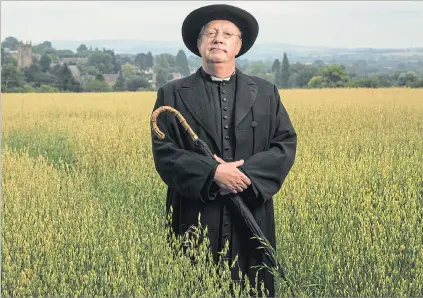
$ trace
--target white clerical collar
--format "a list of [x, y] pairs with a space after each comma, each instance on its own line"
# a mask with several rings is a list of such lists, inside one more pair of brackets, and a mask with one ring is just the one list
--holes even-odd
[[229, 81], [231, 77], [231, 76], [235, 74], [235, 71], [231, 74], [232, 75], [226, 78], [220, 78], [210, 75], [210, 76], [213, 82], [214, 81]]
[[230, 79], [230, 77], [224, 78], [222, 78], [224, 79], [213, 76], [211, 76], [212, 81], [229, 81]]

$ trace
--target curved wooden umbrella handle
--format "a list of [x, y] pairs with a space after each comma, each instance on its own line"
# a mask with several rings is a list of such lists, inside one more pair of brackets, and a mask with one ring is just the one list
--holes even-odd
[[199, 138], [198, 137], [194, 132], [185, 119], [181, 114], [181, 113], [172, 107], [168, 106], [162, 106], [153, 111], [150, 122], [152, 131], [159, 139], [163, 139], [165, 138], [165, 134], [161, 131], [157, 124], [157, 119], [160, 114], [161, 113], [165, 111], [170, 112], [172, 112], [178, 119], [180, 123], [188, 133], [194, 142], [195, 141]]

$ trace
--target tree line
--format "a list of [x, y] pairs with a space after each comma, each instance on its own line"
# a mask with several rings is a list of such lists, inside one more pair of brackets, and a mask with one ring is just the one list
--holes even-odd
[[[38, 55], [40, 59], [33, 59], [33, 63], [29, 67], [19, 68], [16, 60], [9, 52], [17, 49], [19, 41], [13, 37], [8, 37], [1, 43], [1, 73], [2, 77], [1, 86], [2, 92], [99, 92], [156, 90], [171, 80], [178, 79], [174, 75], [187, 76], [201, 66], [201, 58], [194, 56], [187, 57], [183, 50], [179, 50], [177, 54], [163, 53], [153, 56], [152, 52], [133, 54], [116, 54], [114, 50], [108, 49], [89, 48], [84, 44], [79, 45], [76, 51], [55, 49], [49, 41], [32, 46], [33, 53]], [[247, 74], [260, 77], [276, 84], [279, 89], [298, 88], [356, 88], [402, 87], [419, 88], [423, 87], [423, 68], [421, 73], [404, 69], [400, 69], [386, 73], [372, 73], [364, 60], [356, 61], [353, 65], [327, 64], [320, 60], [309, 63], [290, 63], [287, 53], [283, 53], [282, 61], [275, 59], [272, 63], [260, 61], [250, 61], [246, 59], [236, 59], [237, 67]], [[70, 66], [78, 70], [79, 78], [75, 78]], [[75, 62], [62, 62], [67, 58], [74, 58]], [[111, 85], [108, 80], [112, 75], [116, 79]]]
[[326, 65], [322, 60], [317, 60], [312, 63], [307, 64], [303, 63], [295, 63], [291, 64], [286, 53], [283, 54], [282, 62], [278, 59], [274, 60], [271, 66], [265, 64], [264, 62], [256, 61], [250, 64], [246, 61], [240, 65], [246, 73], [266, 79], [276, 84], [278, 88], [282, 89], [307, 88], [375, 88], [398, 87], [423, 88], [423, 66], [422, 73], [406, 70], [396, 70], [389, 72], [376, 72], [372, 69], [368, 69], [365, 61], [360, 60], [350, 66], [335, 64]]

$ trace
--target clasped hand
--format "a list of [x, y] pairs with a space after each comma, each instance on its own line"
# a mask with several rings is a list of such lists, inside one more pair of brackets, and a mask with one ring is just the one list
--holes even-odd
[[219, 194], [224, 195], [231, 193], [235, 194], [244, 190], [248, 188], [251, 183], [250, 179], [243, 173], [237, 167], [244, 165], [244, 160], [241, 160], [233, 162], [226, 162], [214, 154], [214, 158], [220, 163], [217, 168], [215, 173], [214, 180], [219, 187]]

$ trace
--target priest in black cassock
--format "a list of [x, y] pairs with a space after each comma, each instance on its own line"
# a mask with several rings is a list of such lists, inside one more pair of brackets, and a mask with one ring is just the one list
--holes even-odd
[[[190, 76], [169, 82], [158, 90], [154, 110], [164, 105], [173, 107], [181, 113], [198, 137], [205, 141], [215, 155], [215, 160], [194, 152], [193, 142], [173, 114], [165, 113], [158, 118], [157, 124], [166, 136], [162, 141], [152, 134], [152, 148], [156, 170], [168, 187], [166, 205], [168, 211], [172, 208], [172, 230], [180, 236], [191, 226], [197, 224], [200, 212], [202, 227], [208, 226], [208, 235], [215, 261], [227, 240], [230, 248], [225, 258], [232, 261], [238, 254], [238, 262], [231, 278], [238, 279], [238, 269], [248, 276], [253, 286], [256, 269], [250, 267], [262, 264], [263, 256], [252, 243], [251, 236], [245, 224], [233, 211], [229, 203], [229, 195], [238, 193], [250, 209], [257, 223], [275, 250], [276, 245], [273, 196], [279, 191], [294, 162], [297, 143], [296, 133], [275, 85], [263, 79], [246, 75], [236, 68], [234, 59], [246, 53], [253, 45], [258, 35], [258, 23], [252, 15], [244, 10], [230, 5], [209, 5], [193, 11], [185, 19], [182, 26], [182, 37], [187, 48], [202, 59], [202, 66]], [[270, 297], [275, 295], [274, 277], [269, 271], [259, 270], [259, 282], [263, 281]]]

